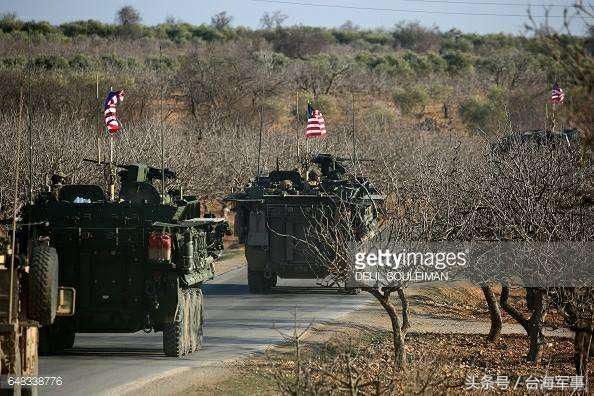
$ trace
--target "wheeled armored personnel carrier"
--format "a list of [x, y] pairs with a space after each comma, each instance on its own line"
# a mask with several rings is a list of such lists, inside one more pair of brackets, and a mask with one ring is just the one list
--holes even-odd
[[200, 203], [194, 197], [181, 195], [179, 190], [161, 194], [153, 184], [154, 180], [176, 179], [175, 173], [166, 168], [162, 170], [142, 164], [117, 165], [120, 187], [118, 197], [114, 199], [107, 197], [100, 185], [65, 184], [65, 179], [59, 175], [53, 175], [50, 190], [38, 196], [34, 204], [23, 208], [23, 218], [30, 222], [43, 222], [48, 225], [37, 229], [55, 248], [60, 259], [59, 284], [75, 289], [76, 314], [68, 318], [58, 318], [54, 324], [42, 328], [40, 336], [40, 349], [47, 353], [53, 353], [73, 346], [76, 332], [114, 332], [159, 331], [163, 333], [163, 347], [165, 355], [179, 357], [201, 348], [204, 316], [201, 284], [214, 276], [213, 263], [221, 253], [223, 235], [227, 232], [228, 224], [221, 218], [202, 216]]
[[[248, 267], [248, 285], [251, 293], [265, 293], [275, 286], [278, 278], [323, 279], [328, 275], [327, 261], [331, 260], [332, 249], [324, 249], [324, 237], [316, 234], [322, 232], [332, 232], [332, 219], [341, 214], [348, 216], [355, 239], [361, 239], [377, 228], [379, 216], [383, 208], [384, 198], [367, 179], [349, 175], [347, 171], [347, 158], [338, 158], [329, 154], [317, 154], [300, 169], [271, 171], [268, 175], [261, 175], [252, 180], [243, 191], [227, 196], [226, 200], [235, 203], [235, 233], [241, 243], [245, 244], [245, 251]], [[320, 224], [321, 215], [324, 219], [326, 230]]]

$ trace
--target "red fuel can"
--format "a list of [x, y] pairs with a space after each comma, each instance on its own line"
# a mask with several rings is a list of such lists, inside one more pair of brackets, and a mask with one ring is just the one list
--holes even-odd
[[148, 244], [148, 256], [149, 260], [160, 261], [171, 261], [172, 240], [171, 236], [166, 233], [154, 232], [149, 235]]

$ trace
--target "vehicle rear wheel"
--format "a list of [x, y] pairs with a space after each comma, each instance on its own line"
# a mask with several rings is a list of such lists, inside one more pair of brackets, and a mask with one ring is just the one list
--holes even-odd
[[192, 305], [190, 289], [184, 289], [178, 291], [178, 305], [174, 320], [170, 323], [166, 323], [163, 328], [163, 347], [165, 355], [171, 357], [181, 357], [191, 351], [191, 307]]
[[265, 277], [265, 273], [262, 271], [248, 271], [248, 288], [250, 293], [255, 294], [259, 294], [268, 293], [273, 286], [272, 278], [268, 279]]
[[50, 325], [55, 320], [58, 300], [58, 256], [55, 248], [41, 245], [33, 247], [31, 255], [29, 277], [28, 306], [28, 314], [29, 318], [38, 322], [43, 326]]

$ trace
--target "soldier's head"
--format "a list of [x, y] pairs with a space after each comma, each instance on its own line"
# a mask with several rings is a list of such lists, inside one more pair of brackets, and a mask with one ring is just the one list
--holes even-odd
[[282, 190], [287, 191], [293, 188], [293, 184], [291, 180], [285, 180], [287, 179], [280, 181], [279, 185]]

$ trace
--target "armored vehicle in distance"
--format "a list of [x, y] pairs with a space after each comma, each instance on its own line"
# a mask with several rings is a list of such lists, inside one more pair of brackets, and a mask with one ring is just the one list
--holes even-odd
[[[117, 165], [120, 182], [119, 198], [115, 199], [107, 198], [100, 185], [64, 184], [64, 177], [53, 175], [50, 190], [38, 196], [34, 204], [24, 207], [23, 218], [28, 222], [43, 222], [48, 225], [38, 230], [56, 250], [60, 260], [59, 285], [74, 288], [76, 312], [72, 317], [58, 318], [55, 323], [41, 329], [40, 348], [43, 352], [53, 353], [73, 346], [76, 332], [114, 332], [159, 331], [163, 333], [163, 348], [166, 355], [178, 357], [201, 348], [204, 316], [201, 284], [214, 276], [213, 262], [218, 258], [222, 248], [222, 237], [229, 227], [223, 219], [211, 217], [201, 217], [200, 204], [195, 197], [181, 195], [178, 189], [162, 195], [153, 184], [154, 180], [175, 179], [175, 173], [166, 168], [162, 170], [142, 164]], [[109, 165], [113, 174], [115, 166]]]
[[[275, 286], [278, 278], [321, 279], [328, 275], [327, 254], [331, 255], [331, 249], [324, 249], [322, 239], [314, 234], [321, 232], [330, 232], [331, 224], [327, 224], [328, 229], [323, 230], [318, 221], [322, 215], [331, 222], [339, 212], [348, 216], [355, 239], [361, 239], [377, 228], [379, 216], [383, 208], [384, 198], [367, 179], [348, 175], [346, 164], [350, 159], [336, 157], [329, 154], [318, 154], [305, 164], [301, 170], [276, 170], [251, 180], [243, 191], [226, 196], [226, 200], [235, 203], [235, 233], [241, 243], [245, 244], [245, 251], [248, 267], [248, 285], [251, 293], [265, 293]], [[316, 248], [312, 250], [312, 244], [319, 244]]]

